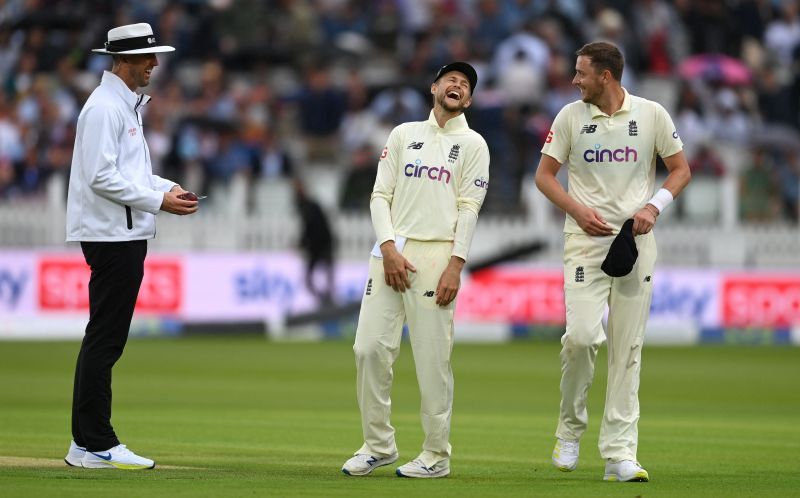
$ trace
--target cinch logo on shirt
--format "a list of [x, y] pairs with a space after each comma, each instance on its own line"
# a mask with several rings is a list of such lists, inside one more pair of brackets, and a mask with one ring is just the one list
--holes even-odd
[[487, 179], [485, 177], [481, 177], [474, 180], [474, 185], [481, 188], [488, 190], [489, 183]]
[[416, 160], [414, 164], [407, 164], [404, 170], [405, 176], [419, 178], [424, 177], [436, 181], [442, 181], [446, 184], [449, 184], [451, 177], [451, 172], [443, 166], [439, 167], [432, 167], [421, 165], [421, 160]]
[[611, 163], [618, 162], [634, 162], [638, 161], [638, 153], [636, 149], [631, 147], [626, 146], [624, 149], [607, 149], [602, 148], [601, 144], [595, 144], [594, 149], [588, 149], [584, 151], [583, 158], [587, 163], [603, 163], [607, 162]]

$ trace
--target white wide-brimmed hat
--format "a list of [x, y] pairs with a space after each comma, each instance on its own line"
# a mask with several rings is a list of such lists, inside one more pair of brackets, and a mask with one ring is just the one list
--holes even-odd
[[92, 52], [103, 54], [140, 54], [170, 52], [175, 50], [173, 46], [158, 45], [151, 26], [147, 23], [138, 23], [136, 24], [126, 25], [114, 28], [108, 31], [107, 40], [103, 49], [93, 49]]

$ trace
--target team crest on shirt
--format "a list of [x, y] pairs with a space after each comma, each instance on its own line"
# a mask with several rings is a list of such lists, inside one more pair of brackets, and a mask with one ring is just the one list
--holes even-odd
[[631, 120], [628, 124], [628, 130], [629, 136], [638, 136], [638, 129], [637, 124], [635, 120]]
[[452, 146], [448, 156], [448, 162], [453, 163], [457, 160], [459, 155], [461, 146], [458, 144], [456, 144]]

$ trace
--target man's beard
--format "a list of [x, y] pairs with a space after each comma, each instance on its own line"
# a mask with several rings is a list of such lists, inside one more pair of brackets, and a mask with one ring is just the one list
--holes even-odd
[[591, 91], [590, 89], [584, 87], [584, 91], [582, 97], [582, 101], [586, 103], [596, 104], [595, 103], [596, 100], [599, 95], [599, 93]]
[[465, 107], [462, 101], [460, 101], [454, 106], [448, 103], [447, 100], [446, 95], [442, 95], [438, 100], [439, 105], [445, 110], [450, 113], [463, 112]]

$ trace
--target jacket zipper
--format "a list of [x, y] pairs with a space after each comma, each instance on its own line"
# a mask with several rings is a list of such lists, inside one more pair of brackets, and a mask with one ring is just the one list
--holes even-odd
[[[145, 153], [146, 159], [148, 155], [144, 135], [142, 119], [140, 114], [138, 111], [139, 106], [141, 105], [146, 95], [142, 94], [138, 96], [137, 102], [134, 107], [134, 112], [137, 118], [137, 122], [139, 126], [139, 135], [141, 136], [143, 149]], [[128, 227], [129, 231], [133, 229], [132, 214], [130, 206], [126, 206], [126, 211]]]

